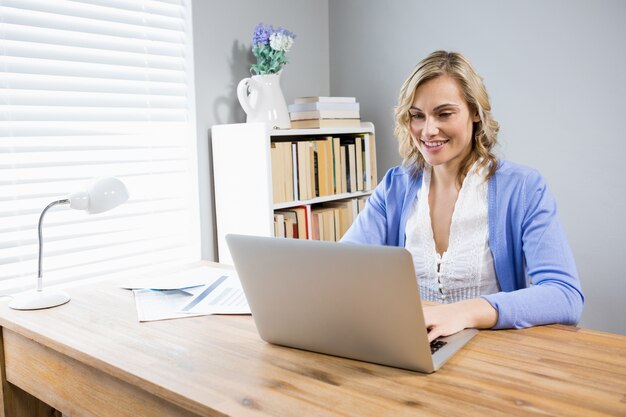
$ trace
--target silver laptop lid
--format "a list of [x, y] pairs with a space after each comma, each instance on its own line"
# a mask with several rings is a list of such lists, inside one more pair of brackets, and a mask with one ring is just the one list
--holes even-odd
[[271, 343], [424, 372], [433, 372], [440, 364], [434, 365], [427, 337], [419, 294], [411, 256], [404, 248], [345, 244], [304, 240], [237, 235], [227, 235], [226, 239], [261, 338]]

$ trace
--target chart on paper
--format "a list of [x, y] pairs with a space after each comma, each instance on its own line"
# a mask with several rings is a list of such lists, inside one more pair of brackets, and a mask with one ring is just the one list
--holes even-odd
[[146, 279], [122, 286], [133, 290], [139, 322], [181, 318], [203, 315], [218, 314], [249, 314], [250, 310], [236, 272], [232, 270], [204, 266], [186, 271], [182, 274]]
[[223, 275], [218, 278], [212, 283], [208, 285], [186, 305], [181, 310], [181, 312], [192, 314], [249, 314], [250, 310], [241, 285], [237, 276], [231, 273], [230, 275]]

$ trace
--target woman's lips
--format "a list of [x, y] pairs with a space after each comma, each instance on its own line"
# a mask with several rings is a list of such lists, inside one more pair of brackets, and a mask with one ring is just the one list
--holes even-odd
[[440, 140], [426, 141], [419, 139], [422, 143], [422, 148], [426, 150], [427, 152], [432, 153], [440, 151], [445, 145], [448, 141], [449, 140]]

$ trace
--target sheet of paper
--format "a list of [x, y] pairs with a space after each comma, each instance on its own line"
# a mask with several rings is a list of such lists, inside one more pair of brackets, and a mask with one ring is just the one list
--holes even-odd
[[[173, 289], [175, 290], [163, 290], [141, 289], [133, 290], [134, 297], [139, 321], [141, 322], [161, 320], [190, 317], [190, 314], [180, 313], [179, 310], [186, 305], [193, 298], [195, 294], [202, 291], [205, 286], [200, 286], [185, 290]], [[194, 314], [198, 316], [203, 314]]]
[[231, 272], [230, 274], [221, 276], [210, 285], [206, 286], [203, 290], [192, 298], [180, 311], [187, 314], [249, 314], [250, 310], [239, 280], [235, 273]]
[[215, 268], [205, 266], [186, 271], [180, 276], [173, 274], [153, 279], [146, 278], [123, 286], [125, 288], [133, 288], [139, 322], [170, 319], [213, 314], [249, 314], [250, 310], [246, 300], [239, 280], [234, 270]]

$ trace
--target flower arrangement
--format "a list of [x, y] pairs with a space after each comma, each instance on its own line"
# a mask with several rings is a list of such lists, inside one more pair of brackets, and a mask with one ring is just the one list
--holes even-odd
[[258, 62], [250, 67], [252, 75], [273, 74], [278, 73], [287, 62], [286, 54], [290, 49], [294, 42], [295, 36], [292, 32], [282, 28], [274, 29], [272, 26], [259, 23], [254, 32], [252, 40], [252, 51]]

